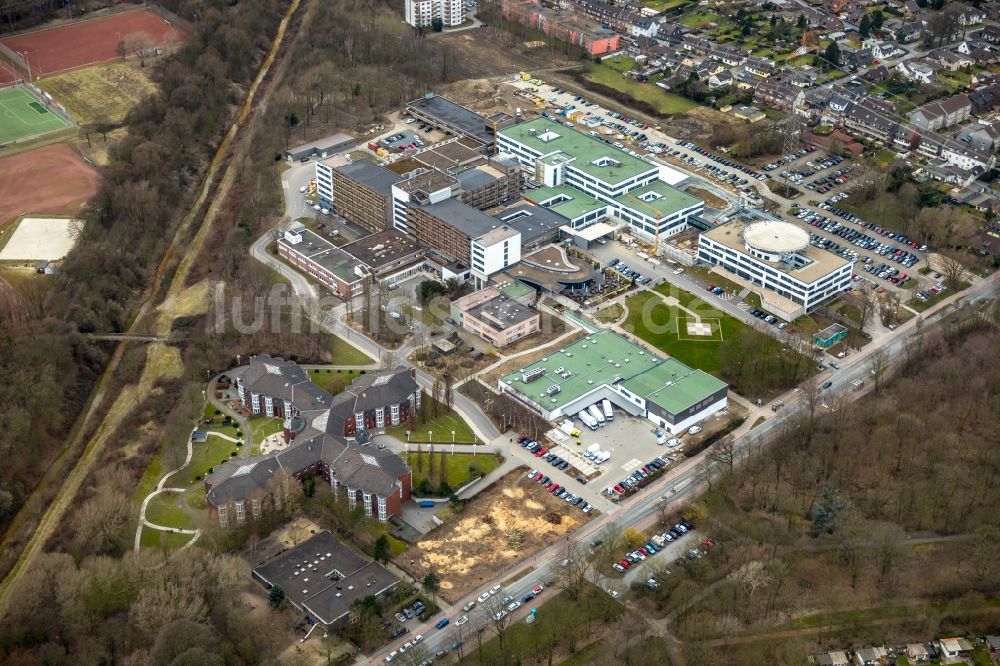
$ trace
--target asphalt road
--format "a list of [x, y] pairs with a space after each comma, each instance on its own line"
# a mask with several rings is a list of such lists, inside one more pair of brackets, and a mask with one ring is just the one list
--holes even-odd
[[[705, 451], [676, 468], [610, 513], [600, 516], [566, 539], [550, 546], [485, 583], [483, 591], [508, 579], [525, 566], [529, 567], [518, 579], [506, 587], [506, 592], [518, 600], [535, 585], [556, 579], [563, 556], [570, 544], [586, 544], [609, 525], [647, 527], [655, 523], [664, 502], [677, 509], [690, 498], [700, 496], [706, 485], [699, 465], [709, 453]], [[868, 379], [870, 375], [870, 358], [878, 349], [885, 349], [891, 362], [897, 361], [905, 351], [906, 342], [951, 311], [950, 304], [977, 302], [995, 296], [1000, 289], [1000, 274], [994, 274], [961, 294], [956, 295], [935, 307], [933, 314], [912, 319], [862, 352], [844, 361], [841, 370], [822, 372], [817, 378], [822, 382], [831, 381], [833, 386], [823, 391], [826, 397], [845, 396], [848, 400], [867, 395], [867, 391], [855, 394], [851, 383], [857, 379]], [[797, 415], [805, 406], [800, 390], [796, 389], [781, 396], [786, 407], [751, 430], [753, 416], [735, 433], [738, 459], [749, 449], [762, 447], [779, 432], [782, 424]], [[468, 624], [463, 627], [448, 626], [441, 630], [433, 629], [434, 625], [442, 616], [453, 620], [465, 614], [460, 608], [481, 593], [477, 591], [461, 599], [425, 624], [409, 627], [410, 634], [419, 633], [425, 636], [424, 645], [430, 654], [447, 647], [458, 638], [475, 634], [468, 629], [486, 621], [482, 616], [477, 620], [473, 619], [478, 610], [473, 610]], [[404, 641], [394, 641], [391, 645], [356, 663], [382, 664], [386, 655]], [[524, 604], [515, 614], [515, 621], [521, 621], [532, 605]]]

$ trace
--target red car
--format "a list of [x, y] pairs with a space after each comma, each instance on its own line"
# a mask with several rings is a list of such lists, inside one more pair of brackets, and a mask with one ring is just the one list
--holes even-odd
[[516, 441], [520, 444], [524, 442], [527, 438], [527, 436], [522, 435], [518, 437]]
[[548, 449], [542, 448], [541, 449], [533, 455], [536, 457], [540, 457], [546, 454]]
[[622, 568], [627, 569], [632, 565], [628, 562], [629, 561], [624, 559], [617, 563], [622, 567]]
[[712, 291], [715, 289], [715, 285], [713, 284], [709, 284], [706, 289], [708, 291]]
[[703, 545], [709, 548], [713, 547], [717, 544], [716, 543], [713, 539], [709, 538], [706, 538], [702, 543], [704, 544]]
[[554, 484], [549, 488], [549, 492], [552, 493], [556, 492], [560, 487], [559, 484]]

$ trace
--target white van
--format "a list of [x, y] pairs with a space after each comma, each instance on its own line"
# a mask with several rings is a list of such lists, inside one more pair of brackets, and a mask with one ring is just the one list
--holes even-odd
[[602, 403], [603, 411], [604, 416], [607, 421], [612, 421], [614, 417], [611, 402], [607, 399], [603, 399]]
[[696, 425], [697, 426], [692, 426], [688, 431], [689, 436], [690, 435], [695, 435], [701, 432], [702, 428], [701, 427]]

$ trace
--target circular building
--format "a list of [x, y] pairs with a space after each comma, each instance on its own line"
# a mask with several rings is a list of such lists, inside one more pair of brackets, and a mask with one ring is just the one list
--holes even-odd
[[782, 221], [762, 221], [750, 225], [744, 230], [743, 238], [747, 251], [751, 256], [765, 261], [777, 263], [782, 261], [785, 255], [800, 252], [808, 247], [810, 239], [808, 232], [793, 224]]

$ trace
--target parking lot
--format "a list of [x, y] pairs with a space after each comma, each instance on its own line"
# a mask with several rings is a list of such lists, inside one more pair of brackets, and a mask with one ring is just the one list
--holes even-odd
[[831, 194], [851, 190], [855, 184], [856, 168], [848, 159], [841, 156], [828, 154], [811, 146], [804, 146], [795, 153], [787, 155], [764, 166], [764, 170], [776, 179], [784, 181], [803, 189], [822, 194]]
[[411, 129], [406, 129], [389, 135], [377, 141], [378, 145], [386, 150], [391, 154], [399, 153], [423, 147], [427, 142], [425, 133], [415, 131]]

